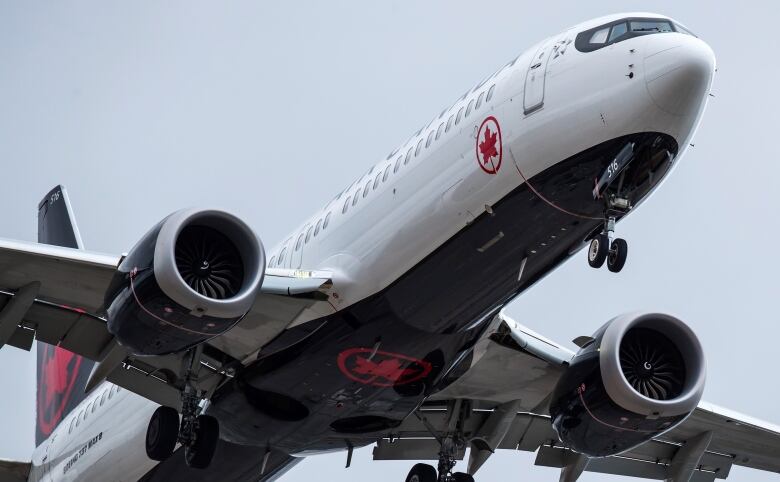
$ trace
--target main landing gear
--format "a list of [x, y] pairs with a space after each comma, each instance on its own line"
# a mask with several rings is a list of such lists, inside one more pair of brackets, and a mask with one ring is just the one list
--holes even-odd
[[432, 465], [419, 463], [413, 466], [406, 478], [406, 482], [474, 482], [474, 478], [468, 474], [460, 472], [451, 473], [450, 475], [445, 475], [437, 476], [437, 471]]
[[617, 273], [623, 269], [626, 261], [628, 250], [628, 244], [623, 238], [616, 238], [610, 242], [611, 235], [614, 231], [615, 217], [610, 217], [605, 224], [605, 232], [603, 232], [592, 239], [588, 251], [588, 261], [590, 266], [594, 268], [600, 268], [606, 260], [609, 271]]
[[184, 448], [186, 462], [189, 467], [200, 469], [208, 467], [213, 457], [219, 437], [219, 423], [214, 417], [201, 414], [203, 396], [196, 390], [197, 382], [196, 370], [200, 363], [201, 347], [190, 350], [185, 358], [184, 379], [185, 383], [181, 394], [182, 400], [182, 412], [180, 421], [179, 414], [174, 408], [161, 406], [152, 415], [146, 432], [146, 451], [149, 458], [158, 461], [166, 460], [173, 452], [178, 441]]
[[471, 475], [459, 472], [454, 473], [448, 476], [438, 477], [436, 469], [432, 466], [428, 464], [424, 464], [420, 463], [413, 466], [406, 478], [406, 482], [440, 482], [444, 481], [449, 482], [474, 482], [474, 479]]
[[465, 449], [467, 442], [463, 435], [462, 424], [467, 416], [471, 409], [470, 405], [464, 404], [462, 400], [451, 401], [448, 407], [449, 420], [447, 432], [442, 436], [437, 436], [435, 431], [424, 417], [418, 417], [430, 432], [435, 435], [440, 444], [438, 471], [430, 464], [417, 464], [413, 466], [406, 478], [406, 482], [474, 482], [474, 478], [470, 474], [459, 472], [452, 472], [457, 462], [457, 454]]

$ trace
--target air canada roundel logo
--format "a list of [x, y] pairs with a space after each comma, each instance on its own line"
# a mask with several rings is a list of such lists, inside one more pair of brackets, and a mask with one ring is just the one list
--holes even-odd
[[503, 152], [501, 130], [497, 119], [492, 116], [488, 116], [482, 123], [477, 134], [476, 147], [476, 155], [478, 163], [481, 169], [489, 174], [496, 174], [501, 167]]
[[70, 399], [79, 374], [79, 368], [82, 362], [82, 358], [64, 349], [46, 344], [41, 344], [38, 350], [43, 350], [43, 354], [39, 361], [41, 365], [39, 369], [42, 376], [38, 387], [37, 406], [38, 425], [41, 432], [46, 435], [50, 434], [61, 420]]
[[381, 351], [370, 348], [353, 348], [342, 351], [338, 356], [338, 367], [345, 376], [354, 381], [367, 385], [379, 387], [390, 387], [402, 385], [421, 380], [430, 374], [432, 367], [430, 362], [399, 354]]

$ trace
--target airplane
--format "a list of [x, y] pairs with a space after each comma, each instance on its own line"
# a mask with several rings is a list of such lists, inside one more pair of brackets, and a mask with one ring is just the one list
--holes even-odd
[[561, 482], [575, 482], [585, 471], [680, 482], [725, 479], [734, 465], [780, 473], [780, 427], [701, 401], [707, 372], [704, 351], [694, 332], [675, 316], [658, 312], [624, 313], [574, 340], [576, 353], [513, 321], [503, 310], [504, 306], [583, 249], [589, 266], [619, 273], [627, 261], [628, 243], [615, 235], [617, 224], [650, 196], [680, 161], [702, 118], [717, 65], [711, 48], [679, 22], [657, 13], [624, 13], [586, 21], [541, 41], [471, 88], [266, 253], [254, 230], [234, 215], [217, 209], [186, 208], [163, 218], [124, 255], [108, 255], [85, 250], [66, 189], [57, 185], [39, 204], [38, 244], [0, 239], [0, 344], [28, 350], [38, 341], [37, 446], [29, 461], [0, 461], [0, 480], [26, 481], [185, 480], [275, 480], [305, 457], [343, 450], [349, 467], [355, 448], [371, 445], [376, 460], [430, 460], [411, 467], [406, 482], [469, 482], [497, 449], [536, 452], [536, 465], [561, 468]]

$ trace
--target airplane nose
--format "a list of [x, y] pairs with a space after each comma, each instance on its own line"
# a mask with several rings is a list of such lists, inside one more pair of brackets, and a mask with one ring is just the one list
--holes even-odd
[[666, 112], [679, 116], [697, 112], [710, 87], [715, 68], [715, 55], [707, 44], [696, 37], [679, 34], [652, 35], [644, 62], [645, 66], [645, 77], [649, 93], [654, 102]]

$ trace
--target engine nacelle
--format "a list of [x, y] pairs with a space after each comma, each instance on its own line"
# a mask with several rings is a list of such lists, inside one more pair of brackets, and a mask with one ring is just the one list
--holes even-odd
[[679, 424], [697, 407], [704, 389], [706, 370], [702, 347], [692, 330], [679, 320], [669, 315], [653, 313], [623, 315], [613, 319], [595, 333], [591, 342], [583, 346], [573, 359], [554, 390], [550, 408], [553, 426], [562, 441], [568, 448], [591, 457], [601, 457], [619, 454], [658, 436]]
[[250, 227], [233, 215], [221, 211], [189, 209], [175, 212], [153, 227], [135, 246], [121, 263], [106, 295], [108, 329], [121, 344], [137, 355], [159, 355], [180, 352], [201, 343], [230, 329], [250, 310], [261, 287], [265, 271], [265, 255], [262, 245]]

